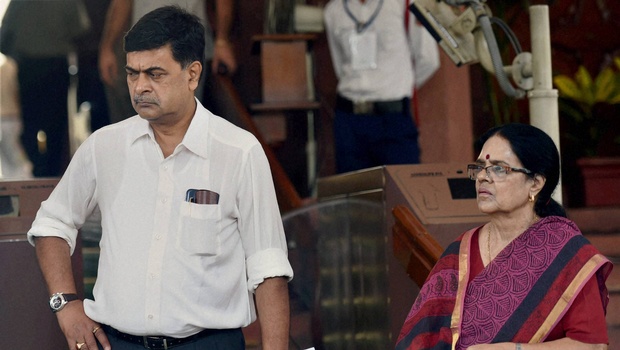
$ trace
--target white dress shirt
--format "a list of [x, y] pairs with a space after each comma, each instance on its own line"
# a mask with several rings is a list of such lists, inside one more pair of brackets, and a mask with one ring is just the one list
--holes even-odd
[[[147, 121], [137, 116], [98, 130], [84, 142], [74, 156], [68, 169], [48, 200], [44, 201], [28, 234], [31, 243], [34, 236], [55, 236], [66, 239], [73, 253], [78, 230], [97, 206], [101, 212], [102, 235], [98, 275], [93, 292], [94, 300], [84, 300], [85, 312], [94, 320], [134, 335], [163, 335], [184, 338], [206, 328], [235, 328], [245, 326], [256, 320], [252, 293], [265, 278], [279, 276], [293, 277], [293, 272], [287, 258], [286, 243], [270, 170], [264, 151], [253, 135], [212, 114], [196, 100], [197, 110], [183, 140], [169, 157], [165, 158]], [[219, 193], [219, 204], [198, 204], [185, 201], [187, 189], [205, 189]]]
[[[419, 87], [430, 78], [439, 66], [439, 56], [437, 44], [425, 28], [417, 23], [413, 14], [409, 13], [409, 34], [405, 29], [406, 0], [366, 0], [363, 4], [360, 0], [331, 0], [326, 6], [324, 13], [327, 36], [333, 65], [338, 81], [337, 89], [339, 94], [353, 101], [375, 101], [398, 100], [412, 95], [414, 84]], [[356, 28], [356, 22], [346, 13], [345, 2], [346, 1], [351, 13], [359, 22], [366, 22], [371, 19], [376, 9], [380, 7], [377, 15], [365, 31], [376, 33], [377, 39], [376, 69], [353, 69], [347, 36]]]

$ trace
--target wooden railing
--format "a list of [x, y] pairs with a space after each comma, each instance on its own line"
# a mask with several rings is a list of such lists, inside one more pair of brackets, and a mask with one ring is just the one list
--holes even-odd
[[229, 77], [225, 75], [215, 75], [210, 77], [206, 87], [210, 95], [212, 103], [216, 113], [237, 125], [249, 131], [254, 134], [263, 147], [270, 165], [274, 182], [277, 197], [281, 212], [286, 212], [298, 208], [302, 206], [302, 200], [287, 174], [271, 148], [265, 141], [258, 129], [246, 107], [242, 101], [233, 83]]
[[433, 238], [410, 210], [406, 206], [398, 205], [392, 211], [395, 221], [392, 231], [393, 235], [393, 246], [394, 254], [396, 258], [406, 270], [409, 276], [418, 286], [422, 286], [433, 267], [439, 259], [443, 251], [441, 245]]

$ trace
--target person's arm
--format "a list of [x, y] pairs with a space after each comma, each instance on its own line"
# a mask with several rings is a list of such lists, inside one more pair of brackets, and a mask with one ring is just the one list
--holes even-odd
[[416, 22], [413, 16], [410, 18], [409, 29], [409, 43], [414, 67], [415, 87], [420, 88], [431, 78], [440, 67], [440, 62], [439, 49], [436, 42], [427, 30], [423, 26]]
[[[46, 282], [50, 295], [56, 293], [76, 293], [76, 285], [73, 276], [70, 254], [70, 247], [64, 239], [56, 237], [40, 237], [35, 239], [35, 248], [41, 271]], [[57, 318], [61, 329], [65, 336], [69, 349], [75, 349], [77, 343], [85, 342], [89, 349], [97, 349], [95, 336], [106, 350], [111, 349], [108, 339], [102, 330], [97, 330], [94, 334], [93, 332], [100, 325], [87, 317], [84, 311], [82, 301], [74, 301], [67, 303], [65, 307], [56, 313]]]
[[335, 28], [337, 22], [335, 17], [333, 14], [334, 10], [332, 8], [335, 4], [331, 2], [326, 5], [324, 12], [324, 17], [325, 31], [328, 43], [329, 50], [330, 56], [332, 63], [332, 67], [337, 78], [340, 79], [342, 75], [342, 67], [344, 63], [344, 58], [340, 50], [338, 42], [338, 38], [336, 37]]
[[258, 317], [260, 323], [262, 343], [262, 348], [268, 350], [288, 349], [289, 331], [290, 315], [287, 279], [282, 277], [267, 278], [258, 286], [255, 292]]
[[232, 74], [237, 70], [237, 65], [232, 43], [230, 41], [230, 35], [234, 14], [234, 1], [228, 0], [217, 0], [215, 9], [216, 13], [215, 38], [214, 45], [214, 51], [212, 63], [212, 70], [214, 74], [218, 74], [218, 68], [220, 64], [225, 66], [228, 74]]
[[99, 70], [102, 81], [106, 84], [112, 86], [118, 73], [117, 58], [115, 52], [115, 47], [120, 39], [123, 32], [129, 21], [132, 9], [132, 0], [112, 0], [107, 11], [102, 37], [99, 49]]
[[605, 350], [608, 348], [607, 344], [590, 344], [584, 343], [568, 338], [563, 338], [553, 341], [534, 344], [520, 344], [520, 349], [518, 349], [516, 343], [505, 343], [487, 344], [471, 346], [466, 350], [545, 350]]

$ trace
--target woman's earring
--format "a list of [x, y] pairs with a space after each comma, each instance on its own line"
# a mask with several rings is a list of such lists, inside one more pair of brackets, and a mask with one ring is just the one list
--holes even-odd
[[529, 195], [529, 202], [535, 202], [535, 197], [531, 192]]

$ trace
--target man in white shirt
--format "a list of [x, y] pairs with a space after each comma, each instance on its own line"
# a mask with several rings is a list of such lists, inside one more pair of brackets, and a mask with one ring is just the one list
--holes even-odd
[[431, 35], [408, 14], [408, 0], [331, 0], [326, 6], [324, 14], [328, 41], [334, 69], [338, 80], [334, 127], [336, 164], [338, 173], [387, 164], [419, 163], [418, 131], [411, 114], [411, 97], [414, 89], [425, 83], [439, 67], [439, 55], [437, 46]]
[[[194, 96], [201, 75], [204, 50], [204, 29], [198, 18], [177, 7], [163, 7], [146, 14], [125, 36], [127, 82], [133, 105], [138, 115], [96, 131], [82, 144], [55, 190], [42, 204], [28, 236], [35, 247], [50, 294], [50, 306], [56, 314], [70, 349], [100, 349], [244, 349], [242, 329], [255, 320], [254, 295], [261, 323], [263, 349], [288, 349], [289, 311], [287, 281], [294, 275], [287, 258], [287, 248], [268, 163], [262, 148], [254, 136], [206, 110]], [[96, 207], [101, 211], [102, 233], [98, 276], [93, 292], [94, 300], [76, 300], [69, 257], [76, 245], [77, 231]]]

